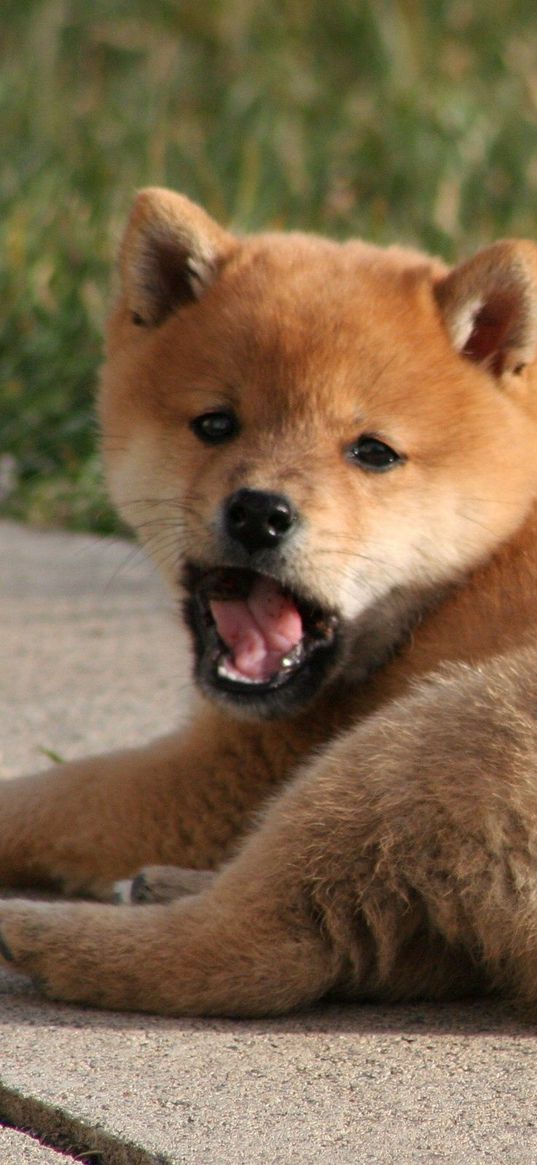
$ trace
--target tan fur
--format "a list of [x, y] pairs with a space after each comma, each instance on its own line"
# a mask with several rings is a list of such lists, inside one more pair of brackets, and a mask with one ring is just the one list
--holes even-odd
[[[190, 729], [138, 750], [85, 760], [0, 786], [0, 879], [5, 886], [43, 885], [98, 897], [112, 896], [114, 882], [149, 867], [134, 883], [134, 905], [3, 902], [0, 912], [0, 947], [8, 963], [36, 977], [54, 997], [113, 1007], [172, 1013], [272, 1014], [307, 1004], [329, 992], [353, 998], [444, 998], [470, 991], [499, 989], [533, 1004], [537, 1001], [537, 249], [531, 242], [500, 242], [450, 272], [423, 254], [293, 234], [234, 238], [190, 202], [167, 191], [151, 190], [139, 195], [121, 247], [119, 297], [110, 320], [101, 398], [104, 454], [112, 496], [178, 595], [183, 561], [193, 560], [203, 569], [228, 564], [222, 538], [222, 502], [240, 488], [277, 492], [291, 498], [301, 522], [278, 557], [277, 576], [283, 586], [337, 612], [345, 635], [340, 659], [314, 696], [275, 719], [200, 697]], [[352, 462], [348, 450], [361, 434], [373, 434], [406, 458], [386, 473], [371, 472]], [[241, 430], [222, 445], [207, 446], [191, 431], [192, 418], [233, 407]], [[161, 867], [222, 868], [213, 878]]]

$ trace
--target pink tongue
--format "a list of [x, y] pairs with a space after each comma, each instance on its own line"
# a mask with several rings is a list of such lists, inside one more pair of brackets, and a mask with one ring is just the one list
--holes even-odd
[[210, 609], [221, 638], [232, 653], [234, 667], [237, 673], [251, 680], [266, 681], [278, 670], [283, 656], [301, 641], [303, 633], [301, 616], [291, 599], [284, 595], [276, 582], [266, 577], [257, 577], [247, 599], [211, 600]]

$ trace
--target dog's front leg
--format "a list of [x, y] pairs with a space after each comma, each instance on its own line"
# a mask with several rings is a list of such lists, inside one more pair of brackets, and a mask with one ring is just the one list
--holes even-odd
[[[199, 893], [166, 905], [122, 906], [9, 902], [0, 905], [0, 944], [8, 964], [37, 978], [54, 997], [112, 1008], [146, 1010], [170, 1014], [272, 1015], [314, 1001], [332, 988], [362, 998], [445, 998], [494, 985], [513, 991], [534, 1003], [537, 996], [534, 876], [537, 792], [530, 774], [537, 733], [534, 720], [519, 714], [535, 684], [533, 658], [524, 685], [513, 682], [508, 705], [497, 701], [495, 668], [457, 669], [425, 685], [395, 707], [389, 719], [383, 714], [345, 735], [317, 757], [274, 803], [236, 857]], [[441, 705], [444, 719], [439, 733], [436, 711]]]
[[0, 952], [7, 965], [34, 978], [51, 997], [114, 1009], [141, 1010], [165, 1014], [209, 1014], [252, 1015], [277, 1014], [317, 999], [338, 981], [345, 958], [331, 941], [316, 910], [308, 854], [310, 830], [302, 831], [301, 819], [310, 794], [295, 795], [293, 788], [271, 807], [262, 826], [243, 845], [241, 852], [200, 892], [165, 905], [123, 906], [87, 903], [43, 903], [12, 899], [0, 903]]
[[296, 902], [260, 902], [245, 893], [237, 899], [208, 892], [165, 906], [124, 907], [86, 903], [40, 903], [12, 900], [0, 903], [0, 961], [34, 979], [42, 990], [52, 998], [117, 1010], [134, 1010], [173, 1015], [227, 1015], [248, 1016], [278, 1014], [310, 1002], [323, 995], [337, 977], [337, 962], [328, 943]]
[[246, 830], [253, 812], [292, 762], [297, 748], [281, 730], [272, 743], [261, 738], [273, 731], [271, 727], [237, 724], [207, 706], [187, 731], [154, 742], [148, 746], [59, 765], [41, 775], [0, 782], [0, 886], [13, 887], [43, 886], [105, 898], [114, 881], [134, 874], [141, 866], [159, 864], [203, 868], [221, 863], [236, 835]]

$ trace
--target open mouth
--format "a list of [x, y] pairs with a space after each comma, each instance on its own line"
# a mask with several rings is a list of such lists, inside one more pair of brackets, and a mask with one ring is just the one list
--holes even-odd
[[221, 693], [242, 704], [262, 702], [269, 705], [271, 693], [293, 694], [291, 703], [302, 702], [318, 688], [335, 654], [339, 620], [335, 613], [321, 608], [282, 585], [274, 578], [249, 569], [219, 568], [205, 572], [190, 566], [187, 572], [187, 619], [194, 633], [197, 655], [197, 676], [202, 686], [215, 694]]

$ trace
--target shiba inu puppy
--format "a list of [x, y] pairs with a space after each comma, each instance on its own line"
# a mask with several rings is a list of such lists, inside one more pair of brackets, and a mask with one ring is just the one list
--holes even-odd
[[109, 323], [100, 401], [105, 462], [112, 498], [168, 579], [191, 631], [198, 700], [190, 728], [145, 747], [57, 767], [48, 774], [0, 784], [0, 883], [10, 887], [44, 886], [124, 904], [6, 901], [0, 904], [0, 949], [7, 964], [36, 978], [50, 996], [102, 1006], [177, 1014], [272, 1015], [331, 994], [357, 999], [444, 998], [477, 990], [501, 990], [532, 1004], [537, 998], [537, 248], [530, 242], [501, 241], [450, 271], [421, 253], [295, 234], [234, 237], [184, 197], [152, 188], [138, 195], [119, 257], [120, 289]]

